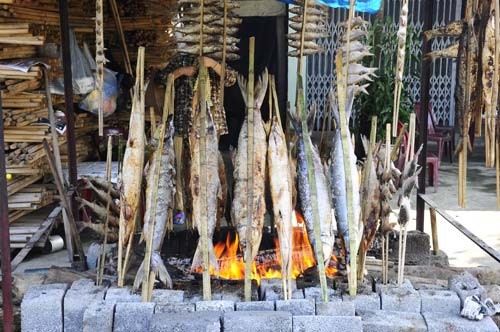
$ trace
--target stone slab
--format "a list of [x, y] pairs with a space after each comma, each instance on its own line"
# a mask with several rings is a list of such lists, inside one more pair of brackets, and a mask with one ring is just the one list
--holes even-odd
[[220, 300], [216, 300], [212, 301], [200, 301], [196, 302], [195, 307], [196, 312], [203, 311], [214, 311], [225, 312], [234, 311], [234, 302], [230, 301]]
[[139, 332], [148, 331], [152, 317], [154, 313], [155, 303], [131, 302], [116, 303], [114, 322], [114, 332]]
[[177, 303], [173, 302], [175, 303], [157, 303], [156, 307], [155, 308], [155, 314], [160, 313], [184, 313], [195, 312], [195, 304], [191, 303]]
[[373, 292], [369, 294], [359, 294], [353, 299], [347, 294], [343, 294], [342, 297], [343, 301], [346, 302], [353, 301], [354, 303], [356, 314], [358, 311], [371, 310], [381, 310], [381, 300], [379, 294]]
[[95, 282], [91, 279], [80, 279], [73, 282], [70, 289], [73, 290], [81, 290], [91, 288], [94, 286], [95, 286]]
[[221, 325], [220, 316], [211, 312], [193, 312], [191, 313], [180, 313], [173, 315], [165, 313], [154, 314], [152, 318], [149, 331], [152, 332], [186, 332], [190, 331], [197, 332], [221, 332]]
[[476, 295], [484, 300], [486, 295], [486, 291], [480, 284], [477, 278], [468, 272], [464, 272], [459, 275], [454, 276], [448, 279], [448, 286], [450, 290], [455, 291], [458, 295], [461, 301], [462, 307], [466, 298], [470, 296]]
[[94, 302], [99, 301], [104, 299], [106, 289], [104, 288], [95, 286], [94, 283], [78, 283], [75, 288], [75, 283], [80, 281], [75, 281], [70, 289], [66, 293], [63, 303], [64, 309], [64, 332], [81, 332], [83, 328], [84, 313], [88, 306]]
[[184, 299], [184, 291], [180, 290], [154, 289], [152, 295], [152, 302], [159, 303], [172, 303], [176, 302], [178, 303], [182, 303]]
[[68, 284], [50, 284], [46, 285], [33, 286], [29, 289], [22, 300], [21, 307], [21, 330], [27, 332], [63, 332], [63, 300]]
[[105, 297], [105, 301], [113, 301], [117, 303], [122, 302], [141, 302], [141, 296], [136, 294], [132, 294], [132, 292], [130, 288], [122, 288], [112, 287], [107, 290]]
[[292, 332], [292, 315], [288, 312], [282, 312], [276, 311], [272, 312], [266, 311], [237, 311], [235, 312], [229, 312], [224, 315], [223, 320], [224, 332], [247, 332], [251, 331], [266, 332]]
[[389, 285], [381, 287], [380, 291], [381, 303], [381, 310], [396, 311], [410, 312], [421, 313], [421, 303], [420, 294], [414, 289], [404, 285], [400, 287], [396, 286]]
[[353, 301], [348, 301], [344, 302], [340, 301], [333, 301], [331, 302], [316, 302], [316, 315], [327, 316], [355, 316], [355, 306]]
[[421, 314], [409, 312], [400, 312], [381, 310], [375, 310], [371, 311], [362, 311], [359, 313], [361, 317], [363, 325], [363, 332], [426, 332], [427, 328], [425, 321]]
[[[306, 287], [308, 288], [304, 288], [304, 295], [305, 299], [313, 299], [317, 302], [322, 302], [323, 300], [322, 291], [320, 287]], [[329, 301], [341, 301], [340, 294], [338, 293], [334, 290], [330, 288], [328, 290], [328, 295]]]
[[427, 324], [428, 330], [430, 332], [440, 332], [444, 331], [449, 332], [498, 332], [499, 329], [490, 317], [486, 317], [479, 321], [472, 321], [457, 315], [444, 315], [441, 313], [424, 313], [423, 315]]
[[440, 312], [450, 314], [460, 314], [461, 303], [459, 298], [457, 294], [453, 291], [445, 290], [432, 290], [420, 290], [419, 292], [421, 300], [421, 312]]
[[331, 316], [293, 316], [293, 332], [347, 332], [345, 331], [354, 332], [363, 332], [361, 317]]
[[115, 302], [111, 301], [106, 301], [102, 300], [100, 301], [96, 301], [89, 305], [85, 311], [83, 317], [83, 332], [113, 332], [113, 322], [115, 306]]
[[276, 300], [276, 311], [283, 311], [290, 312], [293, 316], [298, 315], [315, 315], [315, 304], [314, 300], [300, 299], [293, 299], [291, 300]]
[[275, 309], [275, 305], [274, 301], [253, 301], [249, 302], [237, 302], [235, 305], [236, 311], [274, 311]]

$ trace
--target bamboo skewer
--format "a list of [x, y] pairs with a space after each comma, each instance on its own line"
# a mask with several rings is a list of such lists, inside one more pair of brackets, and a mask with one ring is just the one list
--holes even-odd
[[98, 133], [101, 138], [103, 136], [104, 118], [103, 111], [104, 113], [104, 65], [105, 61], [104, 52], [104, 29], [103, 0], [96, 0], [96, 17], [95, 21], [96, 27], [96, 55], [95, 59], [96, 65], [96, 71], [97, 77], [96, 82], [96, 86], [99, 95], [98, 100]]
[[253, 218], [253, 201], [254, 183], [252, 174], [254, 174], [254, 109], [255, 105], [254, 100], [254, 65], [255, 43], [255, 37], [250, 37], [249, 42], [249, 67], [248, 72], [247, 95], [248, 120], [247, 124], [248, 136], [247, 165], [247, 223], [247, 236], [248, 242], [246, 248], [245, 257], [247, 258], [245, 262], [245, 272], [244, 295], [247, 302], [251, 301], [251, 284], [252, 258], [251, 260], [253, 247], [252, 249], [251, 233]]
[[224, 108], [225, 86], [226, 65], [227, 45], [227, 14], [228, 16], [227, 0], [223, 0], [224, 13], [223, 18], [223, 37], [222, 60], [221, 65], [220, 88], [220, 104], [222, 108]]
[[127, 46], [124, 35], [123, 30], [122, 24], [117, 5], [115, 0], [109, 0], [111, 6], [113, 17], [119, 37], [121, 51], [123, 56], [125, 71], [128, 74], [132, 74], [132, 69], [128, 52]]
[[97, 273], [96, 281], [96, 285], [98, 286], [102, 285], [106, 255], [106, 251], [108, 236], [108, 228], [110, 216], [111, 192], [112, 183], [111, 182], [111, 174], [112, 152], [112, 136], [108, 136], [107, 150], [106, 169], [106, 181], [108, 186], [107, 195], [106, 214], [106, 218], [104, 226], [104, 236], [102, 249], [102, 253], [99, 257]]

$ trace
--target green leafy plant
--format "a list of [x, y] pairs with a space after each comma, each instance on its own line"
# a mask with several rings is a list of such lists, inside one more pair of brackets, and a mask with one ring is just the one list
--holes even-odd
[[[375, 55], [366, 59], [364, 65], [371, 67], [378, 67], [377, 76], [367, 89], [368, 95], [362, 94], [356, 100], [355, 108], [358, 112], [356, 117], [355, 126], [355, 132], [362, 135], [369, 136], [371, 119], [375, 114], [378, 118], [378, 124], [377, 139], [382, 139], [385, 135], [385, 123], [392, 123], [392, 117], [394, 101], [395, 69], [397, 61], [396, 57], [398, 40], [397, 39], [396, 30], [392, 26], [390, 17], [386, 17], [385, 21], [377, 18], [372, 25], [369, 31], [369, 43], [372, 47], [372, 53]], [[420, 75], [420, 58], [413, 53], [412, 49], [419, 44], [418, 36], [408, 27], [407, 37], [405, 65], [405, 71], [407, 71], [411, 62], [410, 75], [418, 78]], [[408, 92], [407, 87], [403, 83], [399, 116], [399, 120], [404, 123], [409, 121], [410, 114], [414, 109], [414, 101], [412, 97]]]

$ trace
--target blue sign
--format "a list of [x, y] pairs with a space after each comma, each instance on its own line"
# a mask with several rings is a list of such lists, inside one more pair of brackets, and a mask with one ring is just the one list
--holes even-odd
[[[356, 0], [355, 6], [355, 10], [360, 12], [364, 12], [372, 14], [378, 12], [381, 6], [382, 0]], [[314, 0], [324, 4], [330, 7], [337, 8], [344, 8], [349, 9], [350, 5], [350, 0]], [[296, 4], [295, 0], [281, 0], [279, 1], [291, 4]]]

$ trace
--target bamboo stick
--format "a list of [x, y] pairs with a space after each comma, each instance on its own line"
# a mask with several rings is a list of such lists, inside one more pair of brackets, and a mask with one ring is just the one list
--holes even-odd
[[431, 228], [432, 239], [433, 247], [433, 253], [434, 255], [438, 255], [439, 251], [438, 232], [437, 227], [437, 221], [436, 212], [435, 208], [430, 208], [429, 210], [430, 214]]
[[498, 104], [498, 99], [499, 87], [498, 89], [500, 70], [500, 0], [494, 0], [495, 10], [495, 43], [494, 64], [492, 94], [492, 101], [490, 106], [486, 113], [486, 126], [485, 143], [487, 151], [486, 152], [486, 167], [494, 167], [495, 163], [496, 139], [496, 111]]
[[253, 199], [254, 183], [253, 179], [254, 169], [254, 90], [254, 64], [255, 42], [255, 37], [250, 37], [249, 42], [249, 64], [247, 90], [247, 114], [248, 118], [247, 127], [248, 134], [247, 167], [247, 239], [248, 239], [246, 248], [245, 257], [247, 257], [245, 264], [245, 278], [244, 289], [245, 301], [251, 301], [251, 282], [252, 258], [252, 250], [251, 231], [253, 219]]
[[405, 123], [399, 134], [393, 147], [391, 151], [390, 158], [390, 160], [394, 161], [396, 158], [397, 157], [399, 148], [403, 140], [403, 138], [406, 132], [408, 125]]
[[224, 11], [223, 18], [223, 37], [222, 60], [221, 65], [220, 86], [220, 104], [222, 108], [224, 108], [225, 86], [226, 65], [227, 45], [227, 14], [228, 16], [227, 0], [223, 0], [223, 8], [224, 6], [223, 13]]
[[98, 286], [102, 285], [106, 255], [106, 249], [108, 237], [108, 228], [110, 216], [111, 190], [112, 185], [111, 180], [111, 174], [112, 152], [112, 136], [108, 136], [107, 150], [106, 169], [106, 179], [108, 188], [107, 193], [106, 216], [104, 227], [104, 236], [102, 249], [102, 253], [99, 257], [97, 273], [96, 281], [96, 285]]
[[96, 54], [95, 58], [96, 66], [96, 87], [99, 95], [98, 100], [98, 133], [101, 138], [103, 136], [104, 118], [104, 64], [105, 60], [104, 53], [104, 15], [103, 0], [95, 0], [96, 8], [95, 27], [96, 31], [95, 35], [96, 45]]
[[116, 0], [109, 0], [115, 25], [118, 32], [119, 39], [120, 43], [121, 52], [122, 52], [125, 69], [125, 73], [132, 74], [132, 69], [129, 56], [128, 50], [123, 31], [122, 23], [116, 2]]

